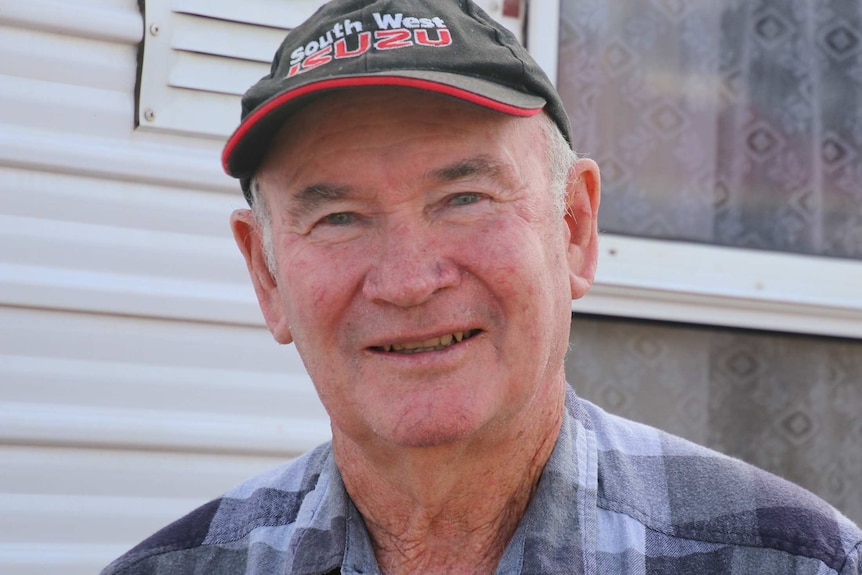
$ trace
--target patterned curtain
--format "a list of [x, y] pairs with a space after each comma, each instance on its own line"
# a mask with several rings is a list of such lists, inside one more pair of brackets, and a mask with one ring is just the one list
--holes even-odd
[[862, 526], [862, 341], [765, 333], [604, 318], [576, 317], [573, 323], [570, 351], [566, 367], [568, 380], [580, 395], [613, 412], [666, 430], [768, 470], [814, 491]]
[[862, 1], [847, 0], [562, 0], [558, 83], [573, 124], [577, 149], [598, 161], [603, 173], [602, 230], [616, 233], [811, 254], [862, 259]]
[[[558, 83], [573, 124], [576, 149], [595, 159], [602, 169], [603, 193], [600, 228], [615, 233], [862, 260], [862, 0], [562, 0]], [[668, 430], [760, 466], [813, 490], [862, 524], [862, 341], [857, 341], [579, 316], [574, 322], [566, 375], [579, 394], [615, 412]]]

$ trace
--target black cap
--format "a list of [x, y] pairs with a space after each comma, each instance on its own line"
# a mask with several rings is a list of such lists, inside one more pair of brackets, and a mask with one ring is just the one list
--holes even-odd
[[326, 91], [365, 86], [398, 86], [439, 93], [503, 113], [518, 116], [532, 116], [544, 109], [555, 122], [566, 139], [571, 143], [570, 124], [561, 100], [553, 84], [513, 34], [469, 0], [331, 0], [299, 26], [290, 31], [276, 53], [269, 73], [243, 95], [241, 124], [229, 138], [221, 155], [225, 173], [240, 179], [246, 199], [251, 202], [249, 182], [260, 164], [272, 139], [289, 114], [310, 99]]

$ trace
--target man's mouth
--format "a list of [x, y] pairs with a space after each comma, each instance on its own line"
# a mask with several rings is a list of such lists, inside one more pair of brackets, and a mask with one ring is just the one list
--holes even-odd
[[379, 346], [371, 348], [376, 351], [381, 351], [389, 353], [410, 354], [442, 350], [468, 339], [474, 336], [481, 331], [477, 329], [457, 332], [436, 337], [421, 341], [396, 343]]

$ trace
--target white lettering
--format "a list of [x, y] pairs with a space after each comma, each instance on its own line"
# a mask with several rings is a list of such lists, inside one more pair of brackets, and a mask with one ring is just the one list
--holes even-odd
[[291, 54], [290, 59], [291, 66], [298, 63], [304, 58], [305, 52], [303, 47], [296, 48]]
[[318, 40], [321, 49], [327, 47], [333, 43], [332, 34], [330, 30], [325, 36], [321, 36]]
[[361, 22], [353, 22], [349, 19], [345, 19], [344, 23], [345, 35], [350, 35], [357, 32], [362, 32], [363, 27]]
[[305, 56], [307, 57], [316, 52], [320, 50], [320, 46], [317, 41], [311, 40], [305, 47]]
[[396, 29], [402, 27], [402, 19], [403, 15], [400, 13], [395, 14], [394, 16], [390, 14], [381, 14], [374, 12], [373, 16], [377, 24], [378, 28], [383, 30], [391, 28]]
[[[374, 34], [377, 41], [374, 46], [377, 49], [389, 49], [405, 47], [413, 44], [414, 39], [417, 44], [429, 46], [443, 46], [451, 44], [451, 39], [444, 21], [438, 17], [404, 17], [402, 13], [380, 13], [376, 12], [372, 15], [380, 31], [391, 31], [384, 36]], [[290, 54], [290, 63], [292, 67], [302, 64], [302, 72], [305, 66], [304, 60], [314, 55], [318, 56], [312, 64], [317, 66], [331, 60], [331, 48], [335, 42], [335, 58], [349, 57], [363, 53], [370, 47], [370, 37], [362, 37], [355, 52], [349, 52], [344, 41], [346, 37], [357, 33], [364, 34], [362, 21], [353, 21], [348, 18], [334, 24], [331, 29], [315, 40], [308, 42], [305, 46], [294, 49]], [[431, 40], [426, 29], [439, 28], [436, 40]], [[290, 76], [301, 72], [299, 67], [295, 72], [292, 68]], [[326, 49], [326, 56], [318, 53]], [[408, 30], [416, 30], [414, 35]]]

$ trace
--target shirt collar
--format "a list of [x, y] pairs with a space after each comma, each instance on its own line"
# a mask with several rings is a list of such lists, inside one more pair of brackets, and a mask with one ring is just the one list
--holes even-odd
[[597, 456], [595, 436], [589, 418], [572, 389], [567, 387], [566, 408], [557, 441], [540, 479], [535, 493], [518, 528], [526, 530], [521, 573], [587, 573], [594, 572], [595, 558], [594, 554], [597, 531]]

